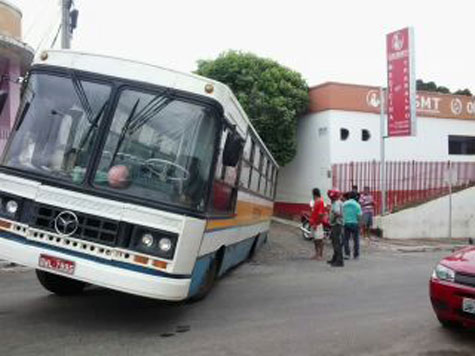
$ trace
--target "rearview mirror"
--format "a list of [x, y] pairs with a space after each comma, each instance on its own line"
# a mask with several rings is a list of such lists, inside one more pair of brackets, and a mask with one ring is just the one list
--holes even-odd
[[236, 134], [228, 134], [223, 152], [223, 157], [222, 162], [224, 166], [236, 167], [239, 161], [243, 147], [243, 140]]
[[8, 92], [4, 91], [5, 90], [0, 90], [0, 114], [2, 113], [6, 103], [8, 96]]

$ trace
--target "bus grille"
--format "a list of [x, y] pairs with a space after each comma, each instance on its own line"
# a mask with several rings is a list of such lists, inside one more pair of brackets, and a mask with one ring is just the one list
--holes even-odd
[[[77, 229], [71, 237], [108, 245], [115, 246], [117, 242], [117, 238], [119, 230], [119, 222], [104, 218], [73, 211], [77, 216], [79, 224]], [[40, 229], [51, 231], [56, 233], [55, 226], [55, 220], [58, 215], [65, 210], [55, 207], [42, 204], [38, 204], [35, 208], [33, 214], [32, 223], [33, 227]]]

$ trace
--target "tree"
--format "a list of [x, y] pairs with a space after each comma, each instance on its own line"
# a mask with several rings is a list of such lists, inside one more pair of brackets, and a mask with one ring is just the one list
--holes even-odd
[[235, 51], [229, 51], [221, 54], [214, 60], [198, 60], [197, 74], [217, 80], [229, 86], [234, 93], [264, 142], [280, 165], [284, 165], [292, 160], [296, 153], [296, 136], [297, 118], [306, 112], [308, 105], [308, 86], [300, 74], [290, 69], [285, 67], [270, 59], [261, 58], [251, 53], [246, 53]]
[[449, 89], [446, 87], [442, 86], [438, 86], [436, 90], [437, 92], [445, 94], [449, 94], [451, 93]]
[[419, 78], [416, 82], [416, 90], [426, 91], [437, 92], [438, 90], [438, 86], [433, 81], [427, 82], [427, 83], [420, 79]]
[[473, 96], [471, 92], [468, 88], [464, 89], [460, 89], [453, 93], [456, 95], [462, 95], [469, 96]]
[[[442, 93], [447, 94], [451, 94], [451, 90], [444, 86], [437, 86], [435, 82], [432, 81], [428, 82], [424, 82], [423, 80], [419, 79], [416, 82], [416, 90], [417, 90]], [[454, 92], [453, 94], [457, 95], [461, 95], [472, 96], [472, 94], [470, 90], [466, 88], [462, 90], [460, 89]]]

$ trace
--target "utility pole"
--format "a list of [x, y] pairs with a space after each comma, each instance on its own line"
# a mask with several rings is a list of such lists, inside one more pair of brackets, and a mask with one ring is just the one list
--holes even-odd
[[381, 201], [381, 215], [385, 215], [386, 211], [386, 175], [385, 144], [386, 125], [385, 114], [385, 103], [384, 88], [380, 87], [380, 146], [380, 179]]
[[71, 33], [70, 26], [71, 28], [70, 19], [70, 9], [72, 4], [72, 0], [61, 0], [62, 13], [61, 28], [61, 48], [64, 49], [70, 49], [71, 45]]

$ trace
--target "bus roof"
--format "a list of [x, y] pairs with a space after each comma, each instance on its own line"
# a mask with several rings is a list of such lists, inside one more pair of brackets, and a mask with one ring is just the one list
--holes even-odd
[[[236, 128], [242, 137], [246, 137], [247, 131], [251, 131], [273, 162], [277, 165], [276, 161], [259, 136], [232, 91], [224, 84], [208, 78], [193, 74], [181, 72], [141, 62], [109, 56], [62, 50], [46, 50], [36, 57], [33, 65], [47, 65], [63, 67], [111, 76], [136, 81], [158, 85], [185, 91], [215, 99], [223, 108], [226, 117]], [[212, 91], [207, 90], [212, 83]]]

